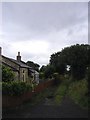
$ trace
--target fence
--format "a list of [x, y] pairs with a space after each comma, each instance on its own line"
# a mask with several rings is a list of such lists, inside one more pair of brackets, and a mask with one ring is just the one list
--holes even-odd
[[48, 81], [47, 81], [43, 83], [41, 83], [35, 87], [34, 92], [29, 91], [19, 96], [10, 96], [2, 95], [2, 107], [5, 108], [10, 108], [18, 106], [22, 104], [24, 103], [22, 102], [29, 101], [30, 100], [33, 95], [33, 94], [41, 92], [43, 90], [48, 87], [53, 85], [54, 84], [54, 80], [50, 80]]

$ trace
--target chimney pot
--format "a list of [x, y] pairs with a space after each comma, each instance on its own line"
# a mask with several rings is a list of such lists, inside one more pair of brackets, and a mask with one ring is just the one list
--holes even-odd
[[17, 61], [20, 62], [21, 60], [20, 52], [18, 52]]
[[18, 52], [18, 56], [20, 56], [20, 52]]

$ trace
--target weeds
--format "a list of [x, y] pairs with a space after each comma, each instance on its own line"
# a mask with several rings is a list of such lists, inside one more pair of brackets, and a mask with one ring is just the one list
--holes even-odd
[[62, 100], [65, 95], [67, 90], [67, 86], [63, 84], [61, 84], [57, 89], [55, 93], [55, 102], [56, 104], [60, 104]]
[[88, 84], [87, 80], [82, 80], [78, 81], [75, 81], [70, 84], [68, 91], [68, 95], [77, 103], [82, 107], [84, 108], [88, 108], [88, 96], [86, 95], [88, 92]]

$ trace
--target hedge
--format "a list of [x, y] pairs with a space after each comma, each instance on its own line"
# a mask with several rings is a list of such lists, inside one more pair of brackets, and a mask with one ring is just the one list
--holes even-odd
[[2, 82], [2, 94], [4, 95], [17, 96], [22, 94], [27, 91], [31, 91], [32, 90], [32, 86], [28, 83], [22, 82], [18, 82], [12, 81], [14, 82]]

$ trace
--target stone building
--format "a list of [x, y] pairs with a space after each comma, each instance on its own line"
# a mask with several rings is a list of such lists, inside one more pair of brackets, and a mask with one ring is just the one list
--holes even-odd
[[[0, 46], [0, 54], [2, 65], [8, 66], [10, 68], [14, 71], [15, 75], [15, 80], [17, 80], [25, 82], [30, 82], [30, 80], [33, 80], [37, 83], [39, 83], [39, 73], [37, 71], [34, 70], [23, 61], [21, 59], [20, 53], [19, 51], [17, 57], [16, 55], [16, 60], [11, 58], [5, 57], [7, 56], [2, 55], [2, 51], [1, 53], [2, 50]], [[35, 75], [36, 72], [38, 73], [36, 74]]]

